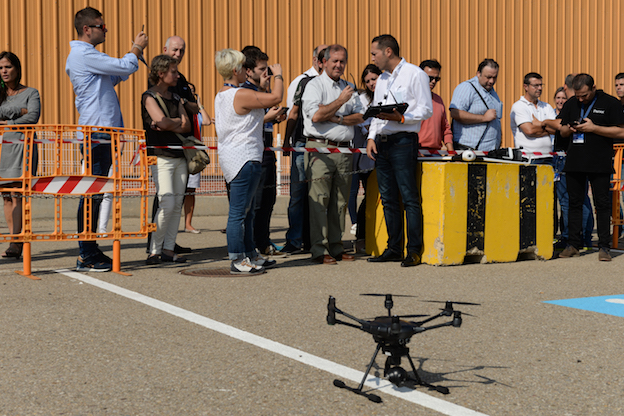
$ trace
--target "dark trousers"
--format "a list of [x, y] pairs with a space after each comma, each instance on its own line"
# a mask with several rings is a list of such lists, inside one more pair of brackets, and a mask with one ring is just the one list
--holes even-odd
[[[407, 221], [407, 247], [409, 252], [421, 254], [423, 242], [422, 221], [422, 212], [419, 188], [417, 182], [418, 135], [414, 133], [399, 133], [390, 137], [384, 142], [377, 140], [377, 147], [378, 152], [376, 160], [377, 175], [379, 190], [382, 202], [388, 235], [388, 249], [398, 254], [403, 254], [404, 247], [403, 230], [403, 208], [405, 210]], [[404, 206], [401, 210], [401, 200]]]
[[263, 163], [260, 181], [256, 193], [255, 200], [254, 239], [258, 249], [262, 254], [271, 243], [270, 238], [270, 222], [276, 199], [276, 170], [275, 159], [270, 163]]
[[569, 244], [578, 249], [582, 248], [583, 212], [583, 205], [586, 193], [586, 181], [589, 180], [591, 186], [596, 214], [598, 237], [598, 248], [610, 248], [610, 219], [611, 215], [610, 182], [610, 173], [566, 172], [567, 180], [567, 186], [569, 197]]
[[[91, 174], [99, 176], [108, 177], [110, 167], [112, 163], [111, 145], [106, 143], [99, 144], [95, 143], [91, 145], [91, 149], [85, 149], [91, 152]], [[103, 194], [92, 195], [91, 220], [91, 231], [96, 233], [98, 224], [100, 206], [103, 198]], [[80, 255], [84, 261], [89, 257], [99, 254], [99, 249], [96, 241], [79, 241], [79, 247]], [[84, 198], [81, 197], [78, 208], [77, 221], [77, 230], [79, 234], [84, 231]], [[94, 133], [91, 140], [111, 140], [110, 135], [102, 133]], [[84, 148], [80, 149], [84, 152]]]
[[364, 189], [364, 197], [357, 211], [357, 223], [358, 225], [356, 233], [356, 239], [360, 240], [365, 239], [366, 231], [366, 203], [367, 182], [370, 175], [370, 171], [365, 173], [359, 173], [358, 175]]

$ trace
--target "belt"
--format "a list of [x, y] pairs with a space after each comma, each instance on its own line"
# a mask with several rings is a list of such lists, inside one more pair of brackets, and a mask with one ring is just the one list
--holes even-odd
[[377, 139], [381, 142], [385, 142], [403, 137], [408, 137], [412, 136], [417, 139], [418, 137], [417, 133], [411, 132], [398, 132], [400, 133], [389, 134], [391, 135], [378, 134], [376, 135], [376, 139]]
[[346, 147], [346, 148], [350, 147], [350, 141], [344, 142], [337, 142], [332, 140], [313, 137], [306, 137], [306, 140], [316, 142], [322, 143], [328, 145], [339, 147]]

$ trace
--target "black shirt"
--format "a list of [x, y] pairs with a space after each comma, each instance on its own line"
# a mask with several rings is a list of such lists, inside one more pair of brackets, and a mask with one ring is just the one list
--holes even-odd
[[[584, 133], [584, 143], [574, 143], [571, 134], [564, 171], [567, 172], [611, 173], [613, 169], [613, 139], [593, 133]], [[605, 93], [601, 90], [596, 90], [596, 101], [587, 117], [595, 124], [601, 126], [613, 126], [624, 125], [624, 114], [620, 101], [614, 97]], [[585, 111], [591, 103], [586, 103], [583, 107], [576, 97], [572, 97], [564, 104], [560, 115], [563, 125], [580, 120], [581, 110]]]

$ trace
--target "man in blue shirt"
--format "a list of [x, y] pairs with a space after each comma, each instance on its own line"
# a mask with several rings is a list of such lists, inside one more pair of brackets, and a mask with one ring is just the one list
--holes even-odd
[[500, 118], [502, 117], [503, 105], [493, 87], [496, 83], [499, 69], [497, 62], [491, 59], [485, 59], [480, 63], [475, 77], [460, 84], [455, 89], [449, 108], [453, 120], [452, 124], [454, 147], [457, 151], [468, 148], [483, 151], [490, 151], [500, 147], [502, 135]]
[[[94, 48], [105, 41], [107, 30], [100, 12], [94, 8], [88, 7], [77, 12], [74, 23], [79, 39], [70, 43], [71, 50], [66, 62], [66, 72], [70, 78], [76, 96], [75, 105], [80, 115], [79, 125], [115, 127], [124, 127], [118, 98], [114, 88], [117, 84], [128, 79], [130, 75], [138, 70], [138, 60], [148, 43], [147, 35], [142, 31], [137, 35], [130, 51], [122, 58], [112, 58]], [[101, 252], [96, 241], [80, 241], [80, 256], [77, 262], [77, 271], [111, 271], [112, 260]], [[112, 162], [111, 148], [110, 143], [93, 143], [90, 149], [81, 149], [91, 153], [92, 175], [107, 176]], [[92, 201], [92, 232], [96, 231], [102, 195], [95, 195]], [[84, 230], [84, 212], [83, 199], [81, 199], [78, 212], [78, 233]], [[91, 133], [91, 141], [110, 141], [110, 135], [102, 133]]]

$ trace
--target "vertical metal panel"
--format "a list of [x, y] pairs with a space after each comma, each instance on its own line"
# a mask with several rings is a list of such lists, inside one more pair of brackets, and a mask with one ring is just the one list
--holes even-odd
[[[319, 43], [343, 43], [349, 51], [348, 71], [357, 81], [362, 70], [370, 61], [369, 47], [372, 36], [389, 32], [399, 40], [403, 57], [415, 64], [430, 58], [438, 59], [443, 66], [442, 79], [436, 90], [448, 105], [455, 87], [475, 74], [478, 63], [486, 57], [498, 60], [501, 68], [496, 89], [504, 103], [504, 143], [510, 145], [509, 113], [511, 106], [523, 92], [522, 79], [525, 72], [534, 71], [543, 74], [546, 87], [542, 98], [548, 103], [568, 72], [587, 72], [595, 76], [597, 87], [614, 94], [613, 76], [624, 69], [624, 60], [621, 53], [623, 32], [620, 22], [623, 9], [622, 0], [235, 0], [76, 0], [57, 2], [45, 0], [0, 0], [0, 9], [7, 18], [0, 29], [0, 49], [13, 51], [21, 58], [24, 70], [23, 82], [40, 90], [43, 103], [41, 123], [76, 123], [78, 116], [73, 105], [74, 95], [64, 68], [70, 41], [74, 39], [73, 16], [77, 10], [90, 5], [101, 10], [109, 30], [106, 42], [97, 48], [117, 58], [127, 53], [136, 34], [144, 23], [151, 40], [145, 56], [148, 61], [161, 52], [166, 38], [176, 33], [187, 40], [187, 53], [179, 69], [196, 85], [208, 110], [213, 113], [213, 98], [222, 81], [214, 69], [214, 53], [225, 47], [239, 48], [253, 44], [265, 50], [273, 62], [281, 62], [288, 81], [311, 66], [311, 50]], [[146, 86], [147, 70], [142, 64], [140, 70], [117, 88], [127, 128], [141, 128], [140, 97]]]

